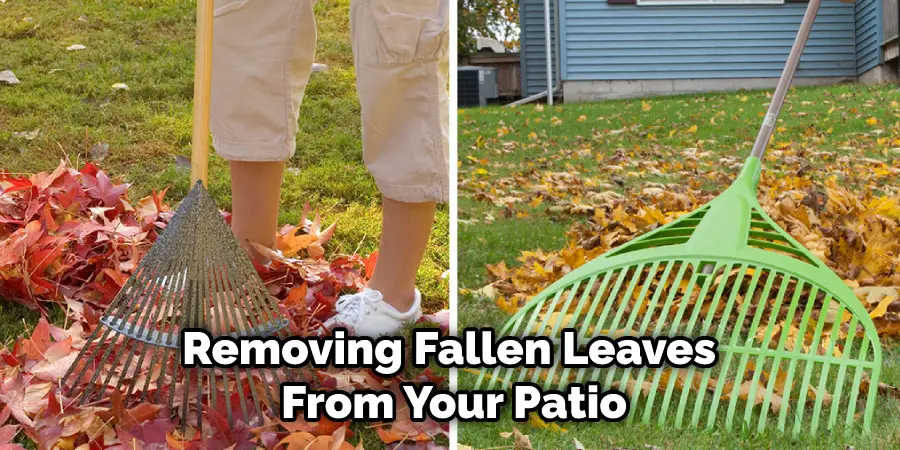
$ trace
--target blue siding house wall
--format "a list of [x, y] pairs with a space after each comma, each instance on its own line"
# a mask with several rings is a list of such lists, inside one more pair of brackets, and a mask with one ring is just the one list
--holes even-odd
[[884, 41], [882, 14], [883, 3], [879, 0], [858, 0], [855, 5], [855, 17], [854, 21], [856, 33], [856, 41], [857, 73], [861, 74], [884, 62], [880, 43]]
[[[606, 0], [551, 0], [554, 9], [559, 8], [558, 21], [554, 10], [552, 21], [559, 29], [554, 57], [559, 68], [557, 76], [565, 85], [577, 82], [589, 82], [650, 80], [708, 80], [775, 79], [780, 75], [806, 8], [807, 3], [761, 4], [648, 5], [610, 3]], [[799, 67], [798, 77], [835, 80], [852, 79], [882, 63], [881, 0], [856, 0], [855, 4], [834, 0], [824, 0]], [[546, 90], [543, 0], [520, 0], [523, 94], [528, 95]]]

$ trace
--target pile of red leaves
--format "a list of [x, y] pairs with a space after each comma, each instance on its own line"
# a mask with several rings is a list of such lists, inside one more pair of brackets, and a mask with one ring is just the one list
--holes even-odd
[[78, 171], [61, 164], [52, 174], [40, 173], [29, 178], [0, 175], [0, 297], [18, 302], [32, 309], [44, 309], [43, 303], [51, 302], [74, 301], [93, 309], [105, 307], [112, 300], [125, 280], [155, 240], [171, 214], [163, 201], [165, 190], [133, 204], [124, 197], [128, 185], [114, 185], [107, 175], [90, 163]]
[[[229, 425], [219, 411], [205, 407], [202, 433], [191, 425], [183, 436], [166, 407], [145, 402], [126, 409], [127, 400], [117, 393], [108, 403], [77, 406], [76, 399], [62, 396], [59, 383], [107, 306], [174, 214], [164, 200], [165, 190], [132, 203], [126, 196], [127, 185], [116, 184], [92, 163], [77, 171], [62, 164], [53, 172], [21, 178], [0, 173], [0, 299], [17, 302], [43, 312], [54, 304], [65, 304], [73, 321], [67, 328], [54, 326], [42, 319], [32, 333], [0, 352], [0, 424], [11, 423], [0, 427], [0, 450], [22, 448], [11, 441], [20, 432], [36, 442], [40, 450], [136, 449], [355, 449], [345, 440], [352, 437], [348, 424], [326, 421], [281, 423], [277, 417], [268, 417], [261, 423]], [[338, 296], [361, 289], [370, 276], [378, 254], [342, 256], [326, 261], [324, 247], [334, 231], [334, 225], [323, 230], [318, 215], [310, 222], [305, 211], [300, 225], [281, 228], [275, 249], [263, 249], [273, 261], [258, 270], [270, 291], [290, 317], [292, 331], [299, 336], [310, 333], [332, 314]], [[448, 425], [429, 421], [414, 424], [401, 407], [396, 421], [388, 424], [373, 424], [382, 442], [394, 448], [415, 444], [416, 448], [437, 448], [433, 438], [448, 434]], [[400, 378], [380, 379], [368, 371], [321, 369], [314, 373], [323, 387], [342, 390], [367, 389], [399, 391]], [[444, 312], [424, 318], [446, 330], [449, 316]], [[444, 382], [427, 369], [411, 381]]]

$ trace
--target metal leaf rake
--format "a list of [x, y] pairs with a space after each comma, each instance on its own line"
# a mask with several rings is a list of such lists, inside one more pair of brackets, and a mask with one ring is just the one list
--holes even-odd
[[164, 231], [107, 309], [63, 379], [63, 391], [69, 398], [79, 398], [82, 404], [105, 401], [118, 391], [126, 404], [149, 402], [166, 405], [172, 414], [180, 413], [183, 431], [193, 411], [196, 425], [202, 428], [203, 410], [211, 408], [225, 415], [230, 423], [240, 420], [249, 424], [255, 419], [262, 421], [264, 413], [278, 410], [278, 383], [299, 378], [299, 372], [273, 369], [219, 368], [185, 368], [181, 366], [179, 334], [185, 328], [203, 328], [214, 336], [287, 336], [288, 319], [283, 316], [246, 254], [235, 238], [206, 189], [209, 145], [209, 92], [211, 75], [213, 0], [200, 0], [198, 4], [194, 112], [191, 176], [194, 186]]

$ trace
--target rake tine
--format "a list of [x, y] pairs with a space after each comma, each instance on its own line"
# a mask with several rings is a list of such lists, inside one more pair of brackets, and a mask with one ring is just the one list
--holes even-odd
[[[793, 434], [797, 436], [800, 432], [801, 424], [804, 414], [806, 408], [802, 406], [806, 404], [810, 387], [809, 383], [812, 373], [812, 369], [815, 363], [812, 359], [806, 359], [804, 373], [799, 394], [801, 401], [799, 402], [801, 406], [797, 408], [797, 415], [794, 423]], [[815, 352], [819, 347], [825, 322], [820, 312], [819, 316], [816, 320], [816, 326], [813, 339], [810, 348]], [[826, 295], [823, 304], [823, 311], [827, 311], [827, 305], [831, 303], [831, 295]], [[814, 301], [815, 296], [811, 296], [810, 301]]]
[[[644, 335], [650, 323], [659, 300], [664, 293], [666, 284], [672, 274], [672, 269], [678, 263], [674, 262], [668, 262], [662, 273], [658, 286], [654, 293], [646, 311], [639, 330], [638, 331], [639, 335]], [[644, 367], [639, 369], [632, 393], [630, 403], [633, 405], [637, 404], [648, 368]], [[635, 415], [631, 413], [626, 420], [630, 423], [633, 422]], [[623, 374], [623, 381], [625, 379]], [[674, 285], [673, 282], [670, 286]]]
[[[262, 412], [260, 409], [260, 402], [255, 385], [252, 374], [248, 369], [244, 369], [244, 373], [257, 413], [262, 421]], [[248, 296], [253, 294], [250, 292], [246, 292], [241, 285], [240, 290], [241, 296], [236, 308], [242, 316], [244, 315], [243, 311], [247, 308]], [[244, 323], [253, 328], [254, 324], [246, 317], [244, 317]], [[245, 413], [244, 420], [249, 423], [250, 422], [250, 418], [249, 414]]]
[[[634, 335], [634, 326], [637, 318], [641, 313], [643, 306], [647, 305], [648, 309], [644, 310], [645, 317], [649, 317], [649, 306], [646, 301], [649, 288], [653, 285], [659, 269], [660, 261], [655, 261], [649, 270], [646, 277], [641, 285], [641, 289], [638, 295], [634, 300], [634, 305], [624, 326], [623, 329], [628, 331], [628, 335]], [[632, 368], [623, 368], [622, 375], [619, 382], [619, 390], [627, 392], [627, 384], [630, 379]], [[604, 384], [612, 388], [612, 381], [615, 377], [616, 367], [610, 367]], [[619, 327], [616, 325], [611, 328], [614, 330]], [[631, 292], [625, 294], [630, 296]]]
[[[607, 317], [617, 297], [622, 285], [630, 272], [631, 269], [628, 269], [619, 271], [619, 275], [609, 295], [605, 297], [605, 304], [600, 316], [597, 320], [590, 335], [589, 339], [593, 339], [601, 334]], [[596, 382], [601, 371], [595, 369], [591, 371], [591, 382]]]
[[[675, 335], [678, 331], [680, 323], [697, 283], [697, 280], [701, 273], [698, 269], [691, 268], [691, 277], [685, 291], [682, 296], [678, 309], [674, 318], [671, 322], [668, 335]], [[668, 410], [674, 390], [677, 374], [674, 369], [670, 369], [670, 374], [663, 398], [661, 409]], [[665, 422], [667, 415], [659, 415], [658, 423], [661, 425]], [[710, 276], [706, 276], [704, 281], [709, 281]], [[692, 263], [686, 262], [689, 267]], [[658, 372], [662, 372], [661, 368]]]
[[[69, 393], [70, 397], [75, 396], [77, 388], [86, 374], [90, 366], [96, 371], [103, 367], [103, 361], [96, 362], [97, 355], [100, 350], [100, 344], [94, 344], [92, 345], [90, 341], [86, 341], [85, 345], [76, 360], [85, 361], [80, 370], [71, 383], [71, 387]], [[97, 326], [93, 335], [103, 330], [99, 338], [100, 342], [106, 342], [110, 337], [112, 330], [101, 326]], [[80, 405], [85, 404], [87, 399], [84, 393], [87, 389], [87, 385], [85, 385], [78, 400]], [[70, 370], [75, 369], [76, 363], [70, 367]]]
[[[211, 280], [218, 308], [218, 317], [221, 333], [229, 333], [233, 325], [228, 318], [226, 313], [229, 309], [222, 304], [228, 301], [226, 292], [224, 292], [220, 283], [221, 270], [225, 270], [219, 266], [215, 266], [219, 270], [214, 270]], [[221, 371], [223, 386], [224, 400], [228, 423], [233, 424], [233, 419], [231, 399], [228, 383], [228, 369], [224, 367]], [[214, 397], [218, 393], [214, 391]], [[235, 373], [237, 376], [237, 371], [235, 368]]]
[[[242, 385], [240, 372], [236, 365], [234, 368], [235, 382], [235, 394], [237, 394], [238, 399], [242, 414], [242, 418], [246, 421], [249, 421], [249, 415]], [[237, 300], [234, 288], [229, 278], [225, 277], [222, 281], [226, 300], [226, 303], [237, 305]], [[246, 319], [244, 316], [243, 320], [235, 320], [235, 316], [242, 311], [234, 311], [238, 308], [227, 308], [226, 313], [230, 315], [231, 322], [235, 327], [238, 333], [245, 331], [244, 326], [246, 326]]]
[[[750, 307], [754, 305], [754, 301], [757, 306], [752, 318], [746, 342], [750, 342], [753, 338], [752, 333], [757, 327], [762, 314], [763, 306], [767, 298], [774, 278], [767, 273], [762, 293], [756, 301], [756, 291], [759, 287], [759, 278], [762, 278], [763, 271], [757, 268], [755, 273], [759, 275], [751, 288], [745, 301], [746, 306], [742, 309], [741, 318], [737, 323], [732, 335], [732, 341], [735, 346], [739, 345], [736, 338], [740, 333], [745, 324], [746, 314]], [[726, 427], [732, 426], [740, 390], [744, 382], [745, 373], [746, 374], [748, 355], [743, 352], [737, 360], [737, 367], [735, 373], [735, 379], [730, 396], [726, 418], [727, 422]], [[729, 359], [734, 355], [731, 352]], [[752, 404], [752, 399], [747, 401]]]
[[[803, 348], [812, 310], [813, 310], [814, 300], [818, 292], [818, 288], [812, 284], [810, 292], [806, 297], [806, 305], [801, 323], [797, 333], [797, 341], [795, 342], [793, 356], [790, 361], [785, 383], [785, 399], [790, 399], [793, 386], [793, 379], [796, 367]], [[783, 401], [781, 411], [780, 409], [778, 426], [781, 431], [785, 431], [788, 401]], [[802, 393], [797, 397], [802, 399], [804, 394]]]
[[[577, 323], [577, 318], [580, 317], [581, 311], [595, 284], [598, 277], [597, 274], [593, 274], [585, 285], [584, 290], [573, 314], [573, 328]], [[567, 380], [571, 369], [570, 367], [566, 367], [563, 371], [560, 377], [561, 380]], [[555, 374], [557, 367], [555, 366], [548, 378], [552, 378]], [[580, 343], [580, 335], [578, 340]]]
[[[855, 419], [855, 412], [863, 370], [863, 362], [865, 362], [870, 342], [868, 333], [864, 334], [861, 346], [860, 360], [861, 364], [857, 365], [857, 369], [852, 386], [851, 393], [851, 398], [848, 405], [848, 412], [846, 422], [847, 426], [851, 425]], [[874, 381], [870, 381], [868, 392], [868, 401], [871, 405], [878, 392], [878, 387]], [[864, 426], [868, 432], [870, 428], [871, 418], [875, 408], [866, 408], [865, 415]]]
[[[181, 308], [181, 329], [188, 328], [193, 328], [197, 326], [196, 311], [198, 307], [198, 299], [196, 295], [197, 280], [200, 275], [196, 269], [196, 263], [192, 263], [197, 254], [197, 243], [192, 239], [189, 243], [190, 255], [186, 260], [186, 274], [184, 294], [185, 300]], [[180, 368], [184, 373], [181, 396], [181, 434], [185, 436], [190, 415], [189, 406], [189, 400], [193, 376], [198, 372], [197, 368]], [[199, 231], [199, 224], [195, 223], [191, 235], [196, 236]], [[173, 361], [173, 366], [178, 366], [182, 356], [178, 355], [178, 360]], [[176, 399], [172, 399], [173, 406]]]
[[[540, 321], [540, 325], [534, 328], [533, 335], [538, 336], [544, 335], [547, 325], [552, 314], [556, 311], [556, 307], [559, 301], [562, 296], [566, 291], [561, 289], [554, 298], [551, 304], [545, 312], [544, 318]], [[552, 335], [548, 337], [552, 337]]]
[[[596, 294], [591, 302], [590, 308], [586, 314], [582, 325], [578, 333], [578, 338], [579, 342], [584, 341], [586, 333], [590, 330], [590, 318], [594, 316], [595, 311], [604, 297], [604, 294], [614, 273], [613, 271], [610, 271], [605, 274]], [[585, 373], [585, 368], [579, 368], [577, 372], [576, 382], [580, 383]]]
[[[263, 301], [265, 295], [262, 291], [264, 287], [257, 289], [249, 289], [250, 298], [243, 298], [242, 305], [249, 301], [258, 315], [260, 323], [269, 323], [281, 314], [276, 310], [273, 304]], [[264, 390], [269, 406], [273, 407], [275, 404], [271, 391], [272, 387], [269, 383], [264, 383]], [[273, 377], [276, 384], [282, 384], [277, 374], [277, 371], [270, 369], [270, 373]], [[235, 269], [245, 271], [249, 268], [238, 265]], [[262, 411], [260, 408], [259, 413], [260, 420], [263, 420]], [[253, 388], [253, 383], [250, 388]]]
[[[689, 265], [683, 261], [679, 261], [679, 270], [676, 277], [668, 288], [668, 294], [659, 315], [659, 319], [655, 328], [652, 334], [654, 336], [660, 336], [663, 327], [664, 327], [675, 297]], [[657, 391], [663, 371], [662, 369], [655, 369], [653, 376], [652, 387], [647, 397], [644, 417], [641, 418], [646, 423], [650, 423], [650, 414], [653, 408]]]
[[[645, 266], [642, 264], [637, 267], [628, 287], [623, 296], [623, 300], [619, 305], [610, 325], [607, 330], [611, 338], [616, 335], [619, 328], [619, 323], [628, 305], [634, 303], [636, 311], [637, 303], [640, 299], [634, 299], [633, 296], [634, 289], [640, 284], [640, 280], [644, 275], [644, 270]], [[607, 375], [602, 385], [602, 389], [607, 390], [611, 388], [611, 382], [615, 375], [617, 369], [614, 365], [606, 369]]]
[[[91, 398], [91, 394], [93, 393], [96, 381], [102, 370], [96, 370], [93, 374], [88, 383], [82, 395], [82, 404], [84, 404]], [[101, 365], [108, 364], [107, 361], [110, 354], [117, 345], [108, 345], [103, 355], [100, 360]], [[130, 296], [130, 290], [127, 294], [129, 301], [127, 303], [128, 308], [126, 308], [126, 312], [131, 313], [130, 311], [137, 300], [140, 296]], [[119, 341], [119, 337], [122, 336], [117, 332], [115, 332], [115, 341]], [[113, 330], [111, 328], [104, 326], [106, 330], [105, 334]], [[117, 312], [122, 310], [120, 307]], [[110, 315], [111, 318], [116, 316]], [[123, 343], [119, 345], [125, 345], [123, 341]], [[121, 351], [121, 347], [119, 347], [119, 351]], [[104, 325], [98, 325], [99, 327]], [[108, 382], [108, 376], [107, 379]]]
[[[144, 289], [139, 291], [140, 295], [135, 296], [136, 300], [142, 298], [147, 302], [151, 302], [151, 310], [143, 314], [139, 314], [135, 321], [128, 321], [127, 326], [126, 335], [132, 333], [136, 329], [140, 329], [149, 325], [150, 318], [158, 305], [152, 297], [153, 293], [153, 288], [160, 278], [157, 278], [149, 288], [145, 285]], [[138, 346], [132, 346], [122, 366], [122, 371], [115, 388], [118, 389], [123, 381]], [[128, 344], [123, 338], [123, 343], [113, 356], [113, 360], [119, 360], [122, 352]], [[103, 386], [107, 386], [111, 380], [114, 370], [110, 370], [107, 374], [102, 384]], [[119, 319], [124, 321], [124, 318]]]
[[[163, 295], [163, 289], [165, 288], [160, 286], [160, 279], [163, 277], [156, 277], [150, 290], [151, 294], [155, 296], [162, 297], [162, 301], [157, 303], [158, 308], [158, 312], [154, 319], [150, 321], [150, 325], [157, 324], [163, 317], [168, 306], [168, 302], [173, 297], [170, 295]], [[150, 371], [142, 389], [143, 391], [141, 397], [145, 399], [146, 391], [149, 387], [150, 380], [152, 376], [152, 372], [154, 365], [155, 355], [157, 350], [157, 346], [149, 346], [151, 355], [150, 362]], [[147, 353], [142, 351], [137, 363], [138, 370], [142, 365], [143, 361]], [[131, 383], [124, 398], [129, 398], [137, 383]]]
[[[246, 369], [244, 369], [244, 373], [252, 399], [253, 400], [258, 417], [262, 420], [262, 412], [260, 408], [261, 403], [259, 394], [257, 392], [256, 385], [253, 381], [253, 373]], [[245, 292], [242, 288], [240, 298], [237, 310], [243, 314], [243, 310], [248, 309], [246, 304], [250, 301], [248, 297], [253, 294], [251, 290]], [[251, 320], [245, 318], [245, 323], [251, 324], [249, 326], [254, 326]], [[249, 423], [250, 418], [248, 414], [244, 419]]]
[[[211, 284], [211, 278], [215, 265], [208, 263], [204, 282], [200, 287], [203, 297], [208, 304], [204, 304], [203, 316], [206, 317], [209, 313], [209, 317], [205, 321], [208, 329], [215, 328], [216, 312], [216, 293], [214, 288]], [[207, 403], [212, 410], [218, 411], [216, 392], [216, 387], [215, 368], [207, 368], [207, 382], [208, 388], [205, 396]]]
[[[266, 310], [263, 321], [267, 324], [279, 316], [278, 312], [272, 311], [271, 312], [272, 306], [262, 302], [259, 297], [263, 293], [257, 290], [256, 294], [257, 296], [256, 300], [260, 302]], [[263, 389], [269, 408], [274, 410], [276, 403], [275, 399], [272, 394], [273, 385], [267, 382], [264, 378]], [[274, 382], [274, 385], [280, 385], [282, 381], [276, 368], [265, 368], [256, 370], [262, 379], [267, 370], [268, 372]], [[282, 328], [273, 335], [283, 340], [286, 336], [282, 333], [279, 333], [286, 328]], [[263, 419], [263, 410], [259, 409], [260, 419]]]
[[[720, 379], [713, 397], [709, 420], [714, 421], [716, 412], [721, 398], [724, 387], [724, 382], [727, 378], [733, 354], [733, 349], [737, 342], [738, 336], [745, 320], [746, 314], [752, 300], [761, 271], [757, 268], [754, 268], [750, 283], [747, 289], [743, 305], [739, 313], [738, 319], [734, 322], [734, 326], [728, 346], [727, 345], [724, 365], [722, 365], [720, 356], [720, 364], [722, 368], [720, 372]], [[731, 430], [731, 421], [732, 415], [727, 415], [725, 425], [727, 430]], [[740, 374], [736, 374], [735, 385], [741, 384], [737, 378]], [[732, 397], [737, 393], [733, 389]], [[725, 346], [720, 345], [720, 350]]]
[[[527, 310], [524, 309], [519, 311], [514, 319], [516, 321], [511, 324], [507, 324], [501, 332], [502, 334], [511, 335], [517, 335], [518, 329], [525, 317]], [[494, 368], [489, 378], [489, 384], [488, 389], [493, 389], [498, 380], [501, 380], [502, 385], [502, 389], [506, 389], [508, 387], [508, 383], [501, 378], [502, 371], [502, 367], [498, 365], [498, 366]], [[485, 373], [483, 370], [479, 375], [478, 381], [480, 384], [485, 377]], [[522, 334], [522, 336], [527, 335], [527, 328]], [[507, 373], [512, 373], [512, 370]]]
[[[715, 280], [715, 267], [713, 273], [705, 274], [702, 286], [695, 303], [694, 303], [691, 316], [684, 332], [685, 335], [692, 335], [698, 318], [702, 310], [702, 307], [708, 293]], [[687, 403], [691, 393], [691, 388], [695, 374], [695, 366], [690, 366], [687, 370], [685, 380], [682, 387], [679, 403], [675, 420], [675, 424], [676, 428], [681, 428]], [[668, 402], [663, 403], [668, 405]]]
[[[543, 327], [535, 322], [539, 317], [542, 310], [541, 308], [535, 308], [534, 311], [529, 319], [523, 332], [526, 335], [540, 336], [542, 331]], [[551, 304], [547, 309], [545, 319], [545, 321], [555, 309], [555, 307], [564, 291], [560, 290], [554, 297]], [[515, 370], [510, 367], [507, 371], [508, 377], [504, 377], [503, 385], [502, 389], [508, 389]], [[520, 370], [518, 379], [515, 381], [522, 382], [528, 370]], [[535, 326], [536, 330], [532, 330], [533, 326]]]
[[[78, 354], [75, 361], [82, 361], [81, 368], [78, 375], [73, 379], [69, 378], [80, 364], [74, 363], [71, 365], [62, 379], [66, 381], [69, 385], [66, 394], [69, 398], [73, 396], [81, 379], [88, 369], [89, 365], [93, 364], [93, 355], [96, 351], [96, 346], [91, 344], [104, 327], [97, 326], [89, 336], [84, 345]], [[109, 330], [104, 328], [103, 335], [105, 337]]]
[[[100, 334], [102, 328], [101, 342], [107, 338], [110, 331], [109, 328], [99, 324], [93, 331], [86, 341], [75, 360], [78, 361], [85, 361], [81, 369], [76, 377], [71, 382], [68, 393], [71, 397], [88, 368], [88, 362], [93, 362], [93, 356], [86, 361], [84, 359], [90, 351], [92, 356], [98, 350], [93, 344], [96, 338]], [[119, 293], [113, 300], [107, 310], [118, 311], [126, 301], [127, 297], [127, 293]], [[62, 379], [68, 381], [74, 372], [79, 364], [72, 364]], [[142, 276], [145, 271], [138, 271], [132, 276]], [[83, 395], [81, 400], [82, 404], [85, 400]]]
[[[173, 291], [174, 293], [171, 304], [167, 304], [168, 309], [166, 323], [170, 331], [174, 331], [175, 324], [173, 318], [178, 313], [177, 300], [180, 296], [181, 303], [186, 304], [188, 300], [184, 294], [187, 282], [187, 276], [186, 272], [182, 266], [177, 266], [178, 270]], [[170, 391], [174, 393], [177, 379], [175, 376], [177, 372], [176, 368], [177, 362], [173, 360], [173, 366], [171, 380], [171, 384], [165, 384], [166, 370], [170, 357], [170, 352], [160, 348], [159, 354], [162, 360], [162, 365], [157, 382], [156, 402], [160, 402], [164, 386], [168, 387]], [[173, 400], [170, 399], [167, 404], [171, 410], [173, 406]], [[174, 353], [180, 359], [180, 350]], [[147, 391], [143, 394], [146, 395]]]
[[[781, 365], [782, 354], [776, 354], [766, 390], [767, 394], [764, 399], [761, 409], [760, 421], [757, 429], [761, 433], [767, 420], [769, 407], [772, 395], [775, 389], [775, 385]], [[789, 307], [789, 310], [783, 322], [785, 327], [791, 327], [794, 322], [794, 318], [805, 283], [801, 280], [795, 283], [795, 291]], [[777, 347], [781, 350], [785, 348], [787, 338], [791, 329], [783, 327]], [[785, 405], [788, 399], [782, 399]]]
[[[250, 294], [255, 296], [254, 299], [250, 299], [261, 318], [262, 323], [270, 323], [277, 316], [268, 311], [264, 312], [260, 310], [260, 298], [258, 297], [261, 293], [259, 291]], [[268, 407], [274, 408], [275, 402], [272, 393], [272, 385], [264, 381], [262, 390], [265, 395]], [[280, 385], [281, 381], [274, 369], [269, 369], [269, 373], [273, 378], [276, 385]], [[258, 412], [260, 420], [264, 420], [263, 411], [261, 405], [258, 404]], [[265, 370], [258, 370], [257, 372], [261, 377]], [[255, 383], [251, 383], [251, 388], [255, 387]], [[268, 310], [269, 308], [264, 306], [264, 308]]]
[[[749, 346], [755, 338], [754, 332], [758, 329], [770, 292], [776, 278], [781, 275], [776, 272], [771, 272], [767, 274], [766, 283], [747, 335], [747, 339], [745, 345]], [[764, 369], [764, 356], [762, 351], [756, 360], [757, 362], [753, 369], [754, 374], [752, 378], [748, 399], [745, 404], [745, 408], [744, 421], [749, 424], [752, 413], [755, 403], [757, 389], [756, 385], [759, 379], [760, 372]], [[748, 353], [744, 353], [741, 357], [738, 374], [741, 373], [741, 384], [750, 358]], [[783, 293], [785, 276], [782, 276], [781, 289]], [[733, 398], [729, 408], [736, 405], [736, 399]], [[761, 348], [765, 349], [768, 346], [764, 343]], [[779, 307], [781, 297], [777, 301]]]
[[[730, 264], [726, 267], [713, 298], [713, 301], [708, 310], [700, 332], [701, 337], [709, 334], [711, 323], [715, 316], [724, 293], [725, 287], [729, 285], [728, 281], [731, 279], [731, 272], [736, 269], [734, 264]], [[698, 391], [695, 401], [691, 424], [698, 427], [702, 410], [701, 406], [706, 393], [712, 370], [705, 370]], [[746, 265], [742, 265], [734, 279], [735, 281], [742, 280], [746, 272]], [[733, 303], [739, 289], [733, 287], [729, 296], [728, 304]], [[709, 423], [707, 428], [711, 427], [711, 423]]]
[[[576, 294], [578, 289], [582, 285], [579, 280], [568, 292], [567, 298], [562, 308], [557, 314], [558, 319], [554, 330], [549, 333], [545, 333], [552, 339], [557, 337], [557, 329], [559, 326], [559, 321], [564, 320], [565, 314], [568, 308]], [[553, 306], [546, 312], [544, 320], [539, 329], [538, 335], [544, 335], [548, 325], [551, 316], [556, 310]], [[537, 383], [543, 369], [539, 368], [535, 368], [531, 382]], [[543, 387], [547, 389], [552, 381], [548, 375]]]
[[[210, 309], [205, 306], [206, 298], [204, 294], [203, 284], [198, 280], [191, 280], [191, 291], [194, 296], [193, 306], [194, 320], [192, 324], [197, 327], [207, 329], [205, 318], [205, 314]], [[203, 373], [203, 369], [195, 367], [193, 371], [196, 377], [196, 413], [198, 425], [198, 431], [202, 432], [203, 388], [202, 379]], [[185, 399], [189, 396], [190, 392], [187, 388], [185, 391]], [[190, 411], [186, 408], [183, 413], [187, 416]], [[183, 428], [188, 421], [184, 420], [182, 426]]]
[[[837, 417], [846, 373], [847, 365], [847, 360], [843, 359], [839, 359], [839, 371], [836, 380], [836, 387], [834, 396], [832, 400], [832, 406], [829, 418], [828, 429], [833, 429], [837, 421]], [[851, 319], [846, 340], [844, 345], [843, 354], [852, 354], [853, 347], [853, 343], [856, 333], [855, 331], [858, 324], [858, 320], [855, 316], [851, 316]], [[859, 389], [855, 385], [852, 389]]]
[[[821, 411], [824, 395], [827, 394], [827, 385], [828, 373], [834, 353], [836, 344], [839, 338], [840, 326], [843, 323], [844, 305], [838, 302], [838, 308], [835, 319], [832, 325], [832, 330], [829, 337], [829, 344], [825, 354], [826, 359], [822, 364], [821, 372], [816, 394], [811, 431], [813, 433], [817, 432]], [[815, 349], [817, 354], [818, 348]]]

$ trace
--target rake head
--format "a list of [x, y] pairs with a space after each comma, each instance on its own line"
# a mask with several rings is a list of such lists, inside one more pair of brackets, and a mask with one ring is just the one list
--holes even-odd
[[601, 382], [604, 390], [617, 389], [626, 393], [632, 408], [627, 421], [638, 419], [646, 423], [733, 428], [736, 418], [759, 432], [772, 425], [795, 434], [808, 427], [810, 433], [856, 422], [860, 411], [864, 430], [870, 430], [883, 358], [876, 330], [866, 310], [843, 281], [764, 213], [755, 196], [761, 161], [751, 156], [735, 184], [703, 208], [613, 250], [569, 274], [533, 298], [502, 327], [500, 336], [546, 336], [558, 341], [564, 328], [576, 328], [581, 343], [598, 336], [713, 336], [718, 340], [719, 364], [711, 369], [661, 367], [657, 369], [586, 368], [486, 369], [478, 374], [475, 389], [505, 389], [520, 381], [542, 384], [544, 389], [561, 389], [569, 383]]
[[121, 394], [126, 405], [147, 402], [167, 405], [171, 413], [180, 415], [184, 429], [192, 411], [196, 413], [196, 425], [202, 428], [202, 410], [211, 407], [224, 413], [232, 424], [237, 418], [250, 425], [268, 408], [276, 411], [277, 386], [283, 379], [297, 374], [268, 369], [254, 370], [238, 368], [183, 368], [180, 363], [179, 333], [184, 328], [203, 328], [214, 336], [286, 336], [288, 320], [283, 316], [244, 252], [239, 245], [204, 187], [198, 182], [183, 202], [170, 223], [107, 309], [63, 380], [65, 394], [71, 398], [79, 397], [82, 404], [106, 401], [116, 393]]

